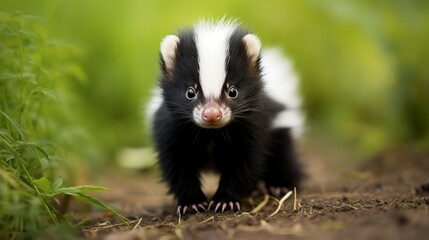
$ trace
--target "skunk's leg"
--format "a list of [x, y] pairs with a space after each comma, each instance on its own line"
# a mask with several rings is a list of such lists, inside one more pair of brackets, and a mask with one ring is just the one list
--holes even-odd
[[289, 128], [280, 128], [271, 130], [271, 144], [269, 148], [269, 155], [267, 161], [267, 167], [264, 179], [268, 193], [277, 197], [286, 193], [294, 187], [298, 187], [303, 177], [303, 173], [295, 151], [294, 141]]

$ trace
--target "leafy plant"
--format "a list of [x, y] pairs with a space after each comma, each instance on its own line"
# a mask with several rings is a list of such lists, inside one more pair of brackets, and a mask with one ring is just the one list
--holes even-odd
[[[102, 202], [86, 193], [90, 191], [109, 190], [103, 187], [88, 185], [68, 187], [64, 185], [60, 175], [64, 173], [64, 157], [59, 150], [63, 147], [63, 142], [57, 140], [63, 131], [63, 127], [72, 126], [65, 111], [67, 100], [56, 91], [66, 88], [70, 82], [76, 80], [76, 70], [78, 66], [70, 59], [73, 54], [69, 48], [62, 47], [49, 39], [44, 20], [39, 17], [18, 12], [10, 13], [0, 12], [0, 80], [0, 211], [0, 238], [15, 239], [29, 238], [40, 235], [53, 224], [65, 223], [70, 226], [74, 225], [54, 205], [55, 198], [61, 195], [68, 195], [97, 205], [113, 213], [120, 220], [124, 222], [124, 218]], [[74, 66], [74, 72], [69, 69], [64, 71], [64, 66]]]

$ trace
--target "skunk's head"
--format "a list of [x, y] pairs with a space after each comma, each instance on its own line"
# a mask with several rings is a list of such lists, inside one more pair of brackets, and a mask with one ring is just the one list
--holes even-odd
[[181, 32], [177, 36], [173, 35], [166, 36], [161, 44], [161, 73], [160, 83], [163, 95], [163, 100], [174, 117], [186, 121], [192, 120], [197, 125], [204, 128], [221, 128], [233, 121], [242, 118], [251, 118], [251, 113], [257, 110], [258, 100], [263, 88], [260, 73], [260, 55], [261, 43], [257, 37], [233, 23], [221, 21], [217, 23], [211, 23], [203, 22], [199, 23], [192, 28]]

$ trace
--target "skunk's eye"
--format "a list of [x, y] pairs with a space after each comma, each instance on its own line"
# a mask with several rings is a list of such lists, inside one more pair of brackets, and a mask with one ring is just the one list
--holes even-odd
[[236, 87], [232, 86], [230, 86], [228, 90], [228, 96], [232, 99], [233, 99], [237, 98], [238, 94], [238, 89], [237, 91]]
[[186, 96], [189, 100], [191, 100], [195, 99], [196, 95], [196, 90], [192, 87], [190, 87], [187, 89]]

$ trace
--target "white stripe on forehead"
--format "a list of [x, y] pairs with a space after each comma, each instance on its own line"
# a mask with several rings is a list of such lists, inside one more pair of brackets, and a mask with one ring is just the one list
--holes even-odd
[[215, 23], [211, 23], [203, 21], [195, 25], [195, 38], [199, 60], [199, 71], [200, 83], [203, 93], [206, 98], [213, 98], [217, 99], [220, 97], [225, 80], [226, 74], [226, 60], [228, 53], [229, 40], [231, 35], [238, 26], [233, 22], [220, 21]]

